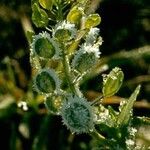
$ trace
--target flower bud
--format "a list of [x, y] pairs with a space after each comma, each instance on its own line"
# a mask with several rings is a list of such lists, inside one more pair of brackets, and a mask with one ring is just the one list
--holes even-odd
[[73, 7], [70, 11], [67, 16], [67, 21], [69, 21], [71, 23], [75, 24], [79, 23], [81, 18], [82, 18], [83, 11], [82, 8], [78, 7]]
[[121, 86], [124, 78], [124, 75], [120, 68], [116, 67], [109, 73], [109, 74], [103, 77], [103, 90], [102, 88], [103, 95], [104, 97], [108, 97], [114, 95], [116, 93], [117, 93]]
[[40, 5], [45, 9], [50, 10], [51, 10], [53, 3], [53, 1], [51, 0], [39, 0]]
[[101, 16], [100, 18], [99, 14], [92, 14], [88, 16], [85, 21], [85, 28], [91, 29], [89, 28], [94, 27], [100, 24], [101, 20]]
[[86, 99], [78, 97], [79, 96], [69, 96], [64, 103], [61, 110], [61, 114], [63, 121], [63, 122], [68, 128], [69, 129], [74, 133], [86, 133], [91, 131], [89, 130], [93, 130], [94, 126], [94, 117], [90, 103], [86, 101]]

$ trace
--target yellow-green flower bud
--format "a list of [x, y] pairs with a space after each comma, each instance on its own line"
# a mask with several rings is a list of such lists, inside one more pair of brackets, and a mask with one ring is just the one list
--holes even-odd
[[116, 93], [117, 93], [121, 86], [124, 78], [124, 75], [120, 68], [116, 67], [109, 73], [109, 74], [103, 77], [103, 90], [102, 88], [103, 95], [104, 97], [108, 97], [114, 95]]
[[83, 9], [79, 7], [73, 7], [70, 11], [67, 16], [67, 21], [71, 22], [69, 23], [78, 24], [79, 23], [81, 18], [82, 18], [83, 13]]
[[40, 5], [44, 8], [48, 10], [50, 10], [52, 8], [53, 2], [52, 0], [39, 0]]
[[89, 28], [94, 27], [100, 24], [101, 20], [101, 16], [100, 18], [99, 14], [92, 14], [88, 16], [85, 21], [85, 28], [91, 29]]

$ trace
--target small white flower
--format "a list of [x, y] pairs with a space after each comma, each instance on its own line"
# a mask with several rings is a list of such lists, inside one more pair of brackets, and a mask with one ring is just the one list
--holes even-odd
[[129, 147], [134, 145], [136, 143], [131, 139], [126, 139], [125, 143], [126, 143], [128, 147], [129, 145]]
[[18, 107], [21, 108], [25, 111], [29, 110], [28, 109], [27, 103], [24, 101], [22, 101], [18, 103]]
[[135, 136], [135, 135], [137, 131], [137, 129], [132, 127], [130, 127], [129, 126], [128, 131], [131, 136]]

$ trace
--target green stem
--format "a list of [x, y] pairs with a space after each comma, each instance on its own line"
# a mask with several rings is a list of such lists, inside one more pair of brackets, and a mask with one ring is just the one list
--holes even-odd
[[91, 135], [91, 136], [99, 141], [104, 142], [106, 142], [106, 138], [100, 134], [95, 130], [89, 134]]
[[104, 95], [101, 95], [99, 96], [93, 101], [91, 105], [96, 105], [97, 103], [101, 103], [104, 97], [102, 96]]
[[69, 65], [69, 61], [67, 56], [64, 51], [66, 50], [64, 48], [62, 54], [63, 60], [63, 64], [65, 76], [66, 78], [70, 89], [73, 94], [80, 96], [80, 94], [76, 87], [74, 86], [71, 76], [71, 70]]

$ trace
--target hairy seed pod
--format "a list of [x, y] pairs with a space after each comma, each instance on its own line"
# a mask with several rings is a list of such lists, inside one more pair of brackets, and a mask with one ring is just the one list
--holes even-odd
[[64, 21], [59, 23], [55, 26], [55, 27], [53, 31], [53, 37], [55, 38], [59, 41], [64, 41], [62, 42], [67, 41], [68, 41], [74, 38], [75, 38], [76, 33], [77, 31], [75, 27], [75, 24], [72, 24], [66, 21]]
[[85, 21], [85, 28], [91, 29], [89, 28], [94, 27], [100, 24], [101, 20], [101, 16], [100, 18], [99, 14], [92, 14], [88, 16]]
[[96, 58], [94, 53], [89, 53], [85, 52], [87, 53], [80, 52], [76, 54], [72, 62], [72, 68], [80, 72], [81, 73], [83, 73], [91, 69], [95, 64], [97, 60], [97, 58]]
[[116, 93], [117, 93], [121, 86], [124, 78], [124, 75], [120, 68], [116, 67], [109, 73], [109, 74], [103, 77], [103, 90], [102, 88], [103, 95], [104, 97], [108, 97], [114, 95]]
[[72, 61], [72, 68], [80, 72], [81, 73], [85, 72], [91, 69], [95, 64], [100, 56], [99, 45], [90, 45], [92, 44], [87, 45], [85, 42], [76, 53]]
[[79, 134], [81, 133], [85, 133], [89, 132], [94, 129], [94, 117], [92, 109], [92, 107], [89, 102], [86, 101], [86, 99], [78, 97], [79, 96], [69, 96], [65, 102], [64, 103], [61, 110], [61, 114], [63, 121], [63, 122], [67, 127], [67, 128], [71, 130], [71, 132]]
[[55, 32], [55, 36], [54, 34], [55, 38], [56, 38], [60, 41], [68, 41], [66, 40], [70, 39], [71, 35], [71, 32], [69, 30], [65, 29], [59, 29]]
[[35, 54], [37, 54], [39, 57], [44, 58], [52, 58], [56, 59], [59, 58], [60, 52], [60, 50], [57, 42], [55, 41], [53, 40], [55, 39], [50, 38], [50, 35], [46, 32], [42, 32], [44, 33], [41, 33], [37, 35], [36, 34], [33, 38], [33, 44], [32, 42], [31, 48]]
[[41, 9], [39, 5], [37, 4], [39, 3], [34, 3], [32, 6], [32, 20], [36, 27], [46, 27], [47, 26], [49, 21], [48, 16], [48, 15], [45, 10]]
[[54, 71], [55, 70], [49, 69], [42, 69], [36, 76], [34, 80], [34, 85], [35, 89], [39, 92], [46, 93], [52, 93], [56, 91], [58, 92], [60, 89], [60, 83], [59, 79]]

